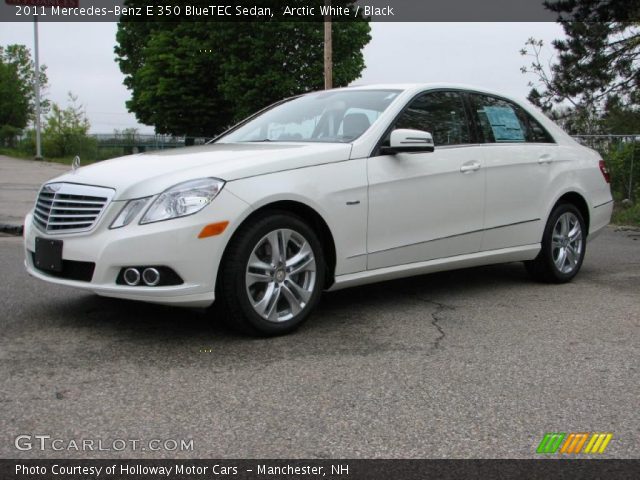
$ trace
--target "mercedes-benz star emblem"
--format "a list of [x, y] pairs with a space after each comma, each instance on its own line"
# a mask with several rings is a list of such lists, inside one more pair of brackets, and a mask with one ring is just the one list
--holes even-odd
[[72, 163], [72, 170], [74, 171], [78, 169], [80, 167], [81, 161], [79, 156], [75, 156]]

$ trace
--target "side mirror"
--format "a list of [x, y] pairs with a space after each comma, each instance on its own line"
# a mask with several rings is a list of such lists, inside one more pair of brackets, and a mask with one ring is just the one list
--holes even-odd
[[390, 139], [390, 145], [381, 148], [381, 153], [388, 154], [419, 152], [434, 152], [434, 142], [431, 133], [419, 130], [405, 129], [396, 129], [391, 132]]

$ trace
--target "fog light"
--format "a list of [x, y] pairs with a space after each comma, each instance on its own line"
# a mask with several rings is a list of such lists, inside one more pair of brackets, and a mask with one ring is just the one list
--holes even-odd
[[142, 276], [144, 283], [148, 286], [156, 286], [160, 281], [160, 272], [155, 268], [146, 268], [143, 272]]
[[123, 277], [126, 284], [130, 286], [134, 286], [139, 284], [140, 280], [140, 273], [137, 269], [133, 268], [127, 268], [124, 272]]
[[163, 266], [136, 265], [138, 266], [126, 266], [121, 268], [116, 279], [117, 285], [158, 287], [163, 286], [175, 286], [184, 284], [183, 280], [171, 267]]

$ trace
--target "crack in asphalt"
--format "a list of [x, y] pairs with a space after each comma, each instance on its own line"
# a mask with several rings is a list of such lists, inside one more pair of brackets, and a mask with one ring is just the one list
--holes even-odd
[[441, 343], [446, 338], [446, 334], [441, 323], [443, 319], [441, 315], [443, 311], [455, 311], [457, 307], [432, 300], [423, 298], [418, 296], [413, 296], [422, 302], [430, 304], [436, 307], [434, 311], [430, 313], [432, 319], [431, 324], [438, 332], [438, 336], [432, 343], [433, 350], [437, 350], [441, 349]]
[[434, 350], [438, 350], [440, 347], [440, 343], [445, 339], [446, 335], [440, 323], [441, 319], [438, 315], [442, 311], [446, 308], [444, 305], [438, 305], [436, 311], [432, 313], [431, 312], [432, 320], [431, 324], [436, 328], [440, 335], [434, 340], [433, 345]]

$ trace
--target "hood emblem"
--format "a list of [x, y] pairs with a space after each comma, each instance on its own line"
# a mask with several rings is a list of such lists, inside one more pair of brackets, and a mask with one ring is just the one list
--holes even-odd
[[57, 193], [62, 187], [62, 183], [52, 183], [44, 186], [42, 190], [53, 193]]
[[75, 156], [72, 163], [72, 171], [74, 171], [74, 172], [80, 167], [81, 161], [79, 156]]

